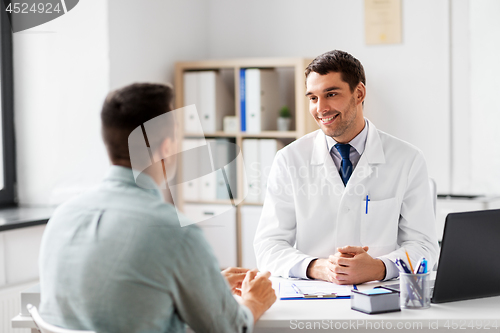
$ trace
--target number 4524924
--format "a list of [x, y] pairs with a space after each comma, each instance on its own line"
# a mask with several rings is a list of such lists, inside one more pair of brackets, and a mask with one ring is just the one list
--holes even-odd
[[16, 14], [19, 13], [47, 13], [45, 14], [60, 13], [61, 11], [60, 5], [58, 2], [54, 7], [52, 3], [45, 3], [39, 2], [41, 3], [33, 3], [30, 8], [29, 3], [9, 3], [6, 9], [7, 12]]

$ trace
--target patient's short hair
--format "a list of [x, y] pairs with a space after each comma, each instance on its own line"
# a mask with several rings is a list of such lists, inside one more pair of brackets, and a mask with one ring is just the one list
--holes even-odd
[[[172, 110], [173, 97], [174, 97], [173, 89], [170, 85], [151, 83], [135, 83], [113, 91], [108, 94], [104, 102], [101, 113], [102, 131], [102, 136], [112, 163], [121, 160], [130, 161], [128, 142], [128, 137], [132, 131], [149, 120]], [[175, 138], [175, 128], [174, 124], [170, 124], [169, 128], [165, 129], [163, 137], [153, 138], [156, 140], [163, 140], [168, 137]], [[150, 147], [153, 142], [149, 142]]]
[[360, 82], [366, 85], [365, 73], [362, 65], [359, 60], [355, 58], [350, 54], [346, 52], [338, 50], [334, 50], [325, 53], [315, 58], [307, 67], [305, 71], [305, 75], [306, 79], [311, 72], [315, 72], [321, 75], [325, 75], [331, 72], [339, 72], [343, 81], [349, 84], [351, 92], [354, 92], [354, 90]]

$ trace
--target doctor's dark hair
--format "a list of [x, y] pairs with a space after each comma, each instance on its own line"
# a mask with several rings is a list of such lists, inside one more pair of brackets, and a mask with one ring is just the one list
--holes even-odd
[[341, 79], [348, 84], [352, 93], [360, 81], [361, 82], [366, 85], [365, 73], [362, 65], [358, 60], [348, 53], [340, 50], [334, 50], [325, 53], [315, 58], [307, 67], [305, 71], [305, 75], [306, 79], [311, 72], [315, 72], [321, 75], [325, 75], [331, 72], [336, 72], [341, 73]]
[[[128, 143], [128, 137], [132, 131], [146, 122], [160, 115], [172, 110], [174, 94], [172, 87], [168, 85], [149, 83], [135, 83], [113, 91], [108, 94], [104, 102], [101, 113], [102, 135], [109, 157], [113, 163], [120, 161], [130, 163], [130, 157]], [[175, 138], [175, 129], [174, 124], [170, 124], [164, 131], [164, 136], [160, 138], [147, 138], [148, 140], [163, 141], [168, 137]], [[152, 142], [147, 141], [148, 146], [152, 146]]]

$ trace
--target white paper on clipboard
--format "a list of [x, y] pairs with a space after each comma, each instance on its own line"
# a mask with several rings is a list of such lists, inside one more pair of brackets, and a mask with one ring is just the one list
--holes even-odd
[[[322, 281], [296, 280], [288, 280], [284, 281], [280, 281], [279, 288], [279, 299], [298, 298], [304, 298], [304, 294], [315, 295], [326, 295], [334, 293], [339, 297], [343, 297], [350, 296], [352, 287], [352, 285], [338, 285], [333, 283]], [[293, 287], [293, 283], [303, 294], [297, 292]]]

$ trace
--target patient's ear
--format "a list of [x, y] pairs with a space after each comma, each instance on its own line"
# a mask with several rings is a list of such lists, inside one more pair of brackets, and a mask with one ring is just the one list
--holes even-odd
[[177, 150], [175, 146], [176, 142], [172, 138], [168, 137], [160, 144], [159, 151], [159, 155], [160, 159], [166, 159], [170, 157], [171, 157], [177, 153]]
[[177, 155], [179, 152], [178, 146], [179, 140], [176, 140], [172, 137], [167, 137], [160, 145], [157, 154], [159, 155], [154, 159], [157, 161], [162, 160], [163, 170], [166, 174], [168, 180], [174, 179], [177, 169]]

